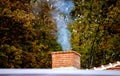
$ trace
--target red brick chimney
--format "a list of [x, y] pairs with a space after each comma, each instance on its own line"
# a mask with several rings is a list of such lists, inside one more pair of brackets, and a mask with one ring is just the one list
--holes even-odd
[[60, 51], [58, 52], [54, 52], [50, 53], [52, 54], [52, 68], [71, 68], [69, 67], [73, 68], [80, 69], [80, 54], [74, 51]]

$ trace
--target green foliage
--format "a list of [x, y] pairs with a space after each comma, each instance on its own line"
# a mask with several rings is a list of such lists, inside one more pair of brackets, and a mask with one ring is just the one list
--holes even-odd
[[49, 15], [49, 13], [45, 13], [51, 11], [46, 9], [46, 3], [43, 3], [42, 8], [45, 8], [41, 10], [46, 12], [38, 12], [37, 16], [32, 10], [31, 7], [34, 8], [34, 5], [31, 5], [30, 1], [25, 1], [17, 0], [11, 1], [13, 0], [2, 0], [0, 3], [0, 42], [0, 68], [50, 68], [51, 66], [51, 57], [50, 52], [55, 50], [59, 50], [60, 48], [58, 44], [56, 42], [56, 37], [54, 36], [56, 29], [55, 25], [53, 24]]
[[[0, 2], [0, 52], [0, 68], [50, 68], [51, 66], [51, 57], [50, 52], [55, 51], [59, 51], [62, 49], [61, 48], [56, 41], [56, 27], [52, 20], [53, 20], [50, 16], [50, 12], [54, 9], [51, 5], [47, 3], [47, 0], [27, 0], [23, 1], [19, 0], [3, 0], [1, 1]], [[120, 4], [120, 0], [74, 0], [75, 5], [74, 9], [71, 13], [72, 17], [75, 19], [73, 22], [69, 27], [72, 37], [71, 36], [71, 41], [73, 49], [81, 54], [81, 62], [82, 68], [89, 68], [100, 65], [109, 63], [110, 62], [114, 62], [118, 60], [120, 60], [120, 33]]]
[[15, 68], [20, 68], [20, 66], [19, 65], [23, 62], [21, 60], [22, 50], [17, 48], [14, 46], [10, 46], [6, 44], [5, 44], [1, 46], [0, 49], [0, 64], [1, 68], [12, 68], [17, 67]]
[[103, 64], [106, 64], [110, 62], [114, 62], [120, 59], [119, 51], [120, 47], [119, 48], [120, 43], [119, 41], [120, 33], [119, 35], [120, 30], [119, 26], [120, 24], [118, 20], [120, 20], [119, 14], [120, 12], [120, 7], [119, 9], [120, 3], [120, 1], [118, 0], [113, 0], [115, 1], [109, 0], [81, 0], [79, 3], [79, 0], [75, 0], [75, 8], [73, 12], [72, 13], [73, 17], [75, 17], [76, 18], [72, 26], [70, 26], [71, 32], [72, 32], [72, 36], [71, 41], [73, 45], [73, 49], [79, 52], [82, 55], [81, 62], [82, 60], [81, 64], [83, 68], [90, 68], [95, 66], [99, 66]]

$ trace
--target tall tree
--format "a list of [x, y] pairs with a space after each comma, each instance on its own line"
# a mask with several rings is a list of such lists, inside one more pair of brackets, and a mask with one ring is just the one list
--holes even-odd
[[[115, 48], [119, 48], [118, 44], [119, 45], [120, 44], [119, 39], [120, 39], [119, 36], [119, 22], [117, 22], [119, 19], [119, 10], [120, 12], [119, 5], [119, 1], [117, 0], [111, 1], [113, 0], [75, 0], [75, 5], [76, 5], [74, 10], [72, 13], [72, 14], [75, 18], [74, 24], [70, 27], [72, 32], [73, 38], [71, 38], [71, 41], [73, 45], [73, 49], [74, 49], [81, 53], [82, 55], [82, 67], [85, 68], [91, 68], [91, 67], [100, 65], [119, 60], [118, 58], [120, 58], [119, 53], [119, 49], [114, 50], [113, 47]], [[111, 41], [117, 42], [117, 46], [116, 47], [114, 43], [111, 43]], [[118, 27], [117, 29], [114, 27]], [[114, 56], [110, 56], [114, 54]]]
[[[32, 5], [33, 3], [29, 0], [24, 1], [18, 0], [2, 0], [0, 3], [0, 36], [0, 67], [3, 68], [46, 68], [51, 67], [51, 58], [49, 52], [52, 51], [60, 49], [59, 45], [56, 42], [56, 37], [52, 35], [54, 35], [56, 30], [54, 29], [56, 28], [52, 22], [51, 20], [48, 12], [50, 11], [47, 3], [45, 2], [38, 5], [41, 5], [41, 7], [37, 7], [42, 11], [36, 10], [35, 6], [36, 5]], [[36, 12], [33, 11], [35, 10], [38, 11], [39, 11], [37, 15]], [[34, 10], [33, 10], [33, 9], [30, 8], [34, 8]]]

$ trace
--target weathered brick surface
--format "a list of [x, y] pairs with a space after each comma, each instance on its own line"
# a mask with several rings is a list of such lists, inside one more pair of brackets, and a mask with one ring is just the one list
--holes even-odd
[[56, 68], [65, 67], [74, 67], [79, 69], [80, 67], [80, 54], [74, 51], [62, 51], [58, 52], [54, 52], [50, 53], [52, 54], [52, 68]]

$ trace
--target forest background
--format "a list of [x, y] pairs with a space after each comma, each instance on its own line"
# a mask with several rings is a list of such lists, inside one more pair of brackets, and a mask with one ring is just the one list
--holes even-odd
[[[59, 43], [57, 43], [57, 29], [53, 19], [51, 16], [51, 11], [55, 8], [48, 2], [52, 0], [0, 0], [0, 68], [51, 68], [51, 57], [50, 52], [55, 51], [62, 51], [62, 49]], [[72, 11], [70, 13], [72, 22], [68, 25], [68, 29], [70, 30], [71, 34], [71, 36], [70, 41], [72, 46], [72, 50], [76, 51], [81, 54], [81, 67], [85, 69], [86, 68], [91, 68], [95, 66], [99, 66], [105, 64], [107, 64], [111, 62], [115, 62], [120, 60], [120, 0], [70, 0], [74, 2], [74, 7]], [[58, 0], [54, 0], [54, 2], [56, 1]]]

